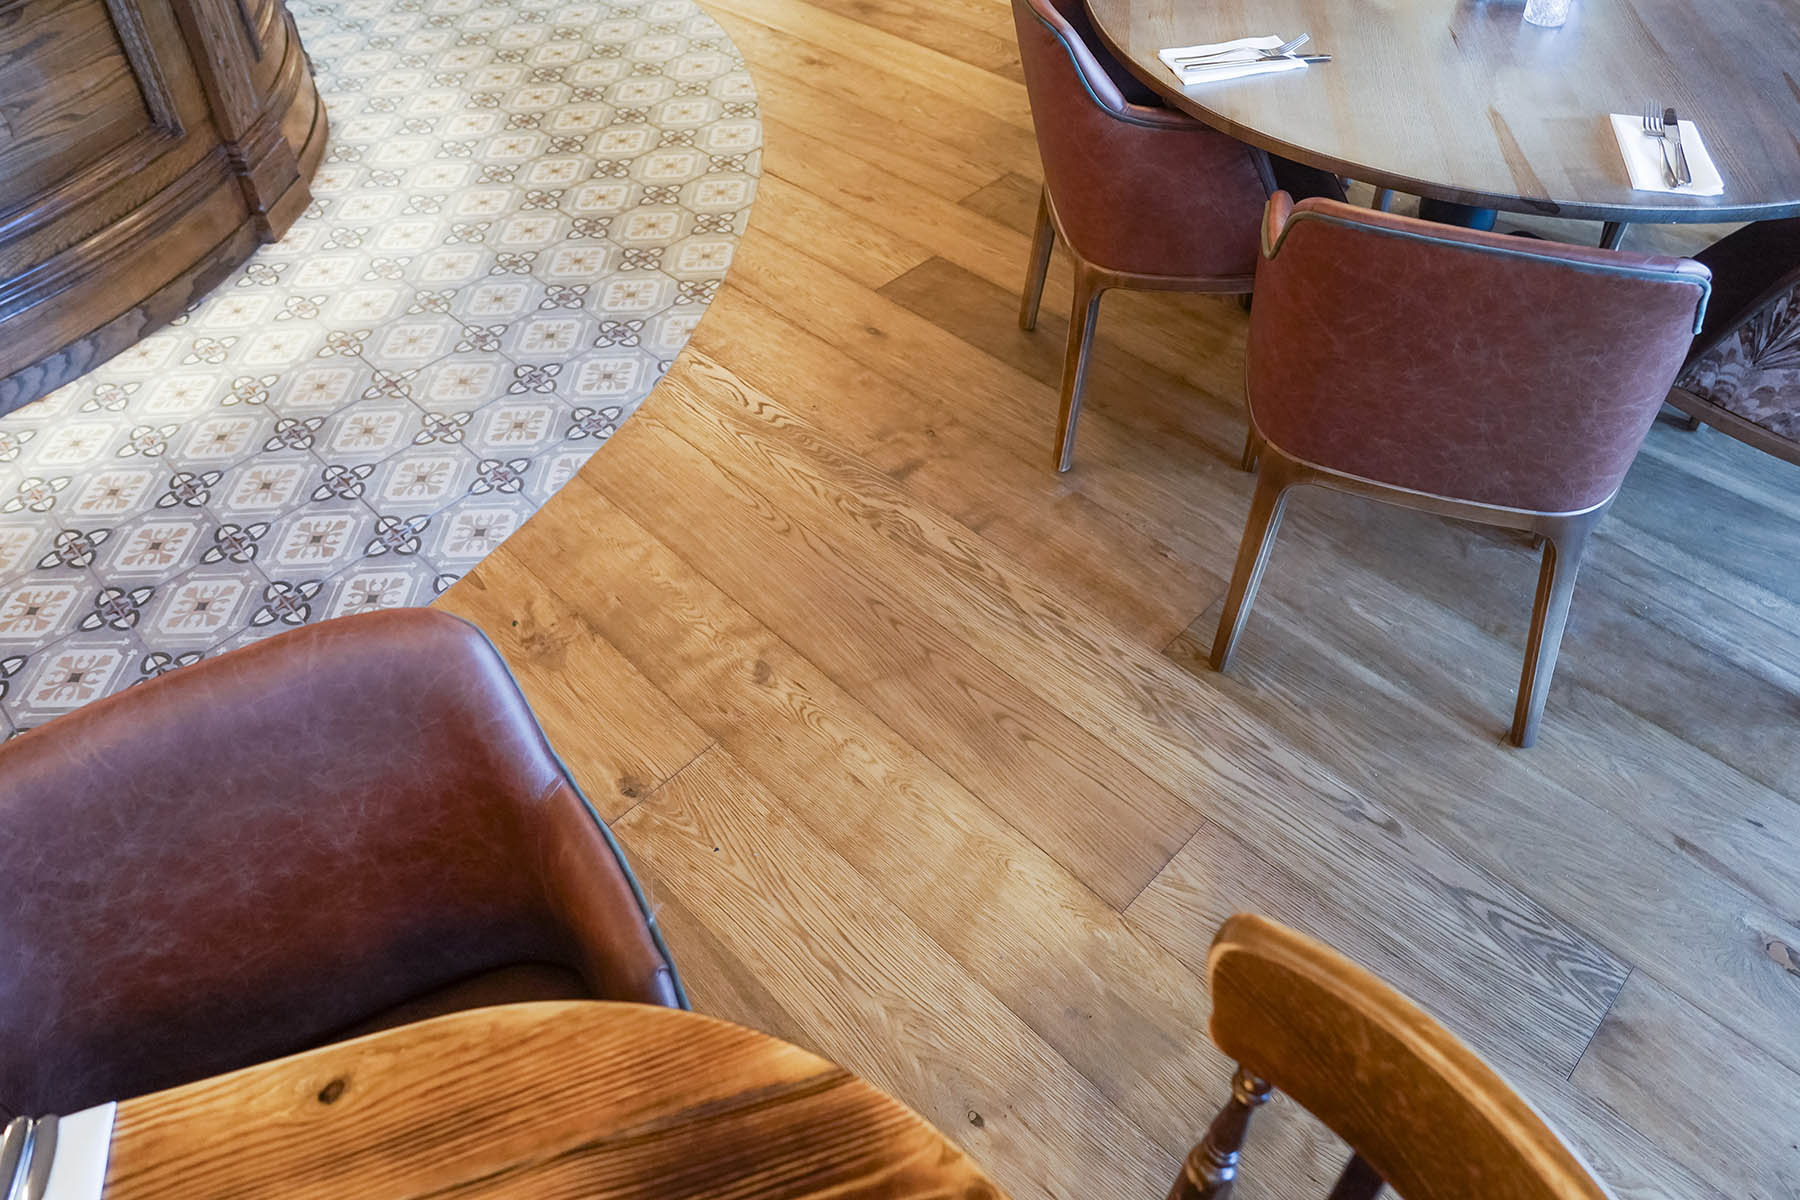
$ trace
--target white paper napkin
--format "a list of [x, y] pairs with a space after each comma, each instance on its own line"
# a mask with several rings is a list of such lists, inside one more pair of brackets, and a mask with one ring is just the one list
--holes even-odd
[[[1197, 83], [1221, 81], [1249, 76], [1302, 69], [1308, 65], [1299, 58], [1285, 58], [1267, 61], [1257, 61], [1258, 52], [1280, 46], [1284, 40], [1275, 35], [1242, 38], [1231, 42], [1170, 48], [1159, 51], [1159, 57], [1184, 85]], [[1204, 63], [1183, 66], [1177, 64], [1177, 59], [1223, 51], [1230, 51]]]
[[111, 1102], [59, 1118], [54, 1154], [43, 1200], [100, 1200], [105, 1178], [117, 1104]]
[[1687, 195], [1712, 196], [1722, 195], [1724, 188], [1722, 177], [1709, 155], [1699, 132], [1691, 121], [1679, 121], [1682, 141], [1693, 182], [1687, 185], [1671, 187], [1665, 181], [1661, 154], [1656, 139], [1644, 134], [1642, 117], [1614, 113], [1609, 116], [1633, 189]]

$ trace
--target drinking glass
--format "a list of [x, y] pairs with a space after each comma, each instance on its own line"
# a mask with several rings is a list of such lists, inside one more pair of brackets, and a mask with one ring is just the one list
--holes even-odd
[[1523, 14], [1525, 22], [1544, 27], [1557, 27], [1563, 25], [1568, 18], [1572, 0], [1526, 0]]

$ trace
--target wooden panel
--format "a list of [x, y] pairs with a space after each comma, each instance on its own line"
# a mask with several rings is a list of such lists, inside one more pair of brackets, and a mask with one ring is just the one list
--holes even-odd
[[0, 5], [0, 226], [15, 209], [155, 127], [123, 45], [102, 0], [8, 0]]
[[0, 341], [0, 413], [36, 397], [123, 348], [123, 332], [145, 333], [217, 278], [222, 260], [249, 245], [237, 232], [246, 226], [258, 241], [278, 238], [309, 199], [306, 183], [323, 153], [326, 126], [308, 65], [281, 0], [277, 0], [97, 0], [0, 0], [0, 314], [8, 335]]

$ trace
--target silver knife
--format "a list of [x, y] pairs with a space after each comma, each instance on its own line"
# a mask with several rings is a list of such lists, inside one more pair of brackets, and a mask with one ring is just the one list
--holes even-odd
[[25, 1153], [30, 1141], [34, 1120], [25, 1116], [18, 1116], [9, 1121], [0, 1135], [0, 1196], [10, 1197], [15, 1191], [22, 1191], [22, 1183], [19, 1179], [19, 1169], [25, 1160]]
[[1678, 174], [1677, 183], [1681, 185], [1692, 185], [1693, 178], [1684, 149], [1680, 127], [1676, 111], [1673, 107], [1664, 108], [1663, 117], [1665, 136], [1674, 142], [1675, 160]]
[[31, 1130], [29, 1162], [22, 1179], [22, 1188], [18, 1194], [22, 1200], [41, 1200], [45, 1195], [57, 1144], [58, 1116], [47, 1115], [37, 1119]]

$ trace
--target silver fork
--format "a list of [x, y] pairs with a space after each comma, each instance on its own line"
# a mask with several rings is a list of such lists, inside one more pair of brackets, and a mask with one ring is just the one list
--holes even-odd
[[[1297, 37], [1276, 47], [1257, 50], [1254, 58], [1248, 61], [1259, 61], [1290, 56], [1295, 50], [1310, 40], [1310, 33], [1303, 33]], [[1179, 65], [1190, 65], [1241, 53], [1246, 48], [1240, 47], [1231, 49], [1214, 51], [1207, 54], [1184, 57], [1176, 60]]]
[[1643, 119], [1643, 131], [1646, 136], [1656, 138], [1662, 158], [1665, 180], [1670, 187], [1678, 187], [1678, 176], [1670, 157], [1661, 110], [1654, 102], [1646, 102]]

